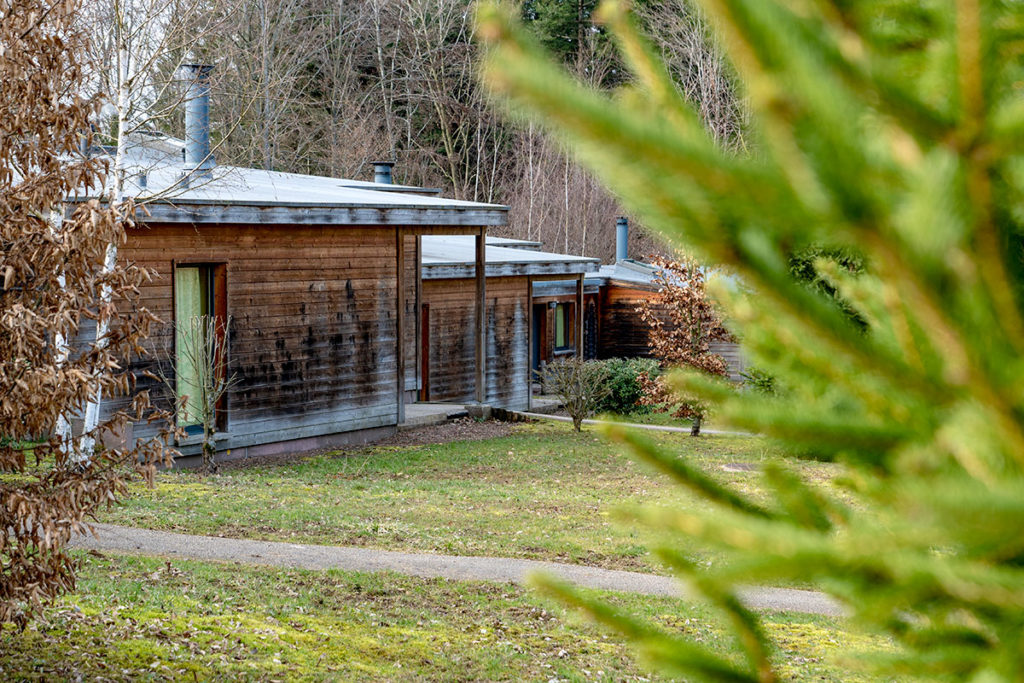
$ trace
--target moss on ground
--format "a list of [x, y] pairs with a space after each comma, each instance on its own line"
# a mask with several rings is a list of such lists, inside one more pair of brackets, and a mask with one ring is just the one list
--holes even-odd
[[[0, 633], [0, 680], [369, 680], [620, 681], [657, 679], [616, 638], [518, 586], [348, 572], [288, 570], [131, 556], [86, 554], [78, 594], [61, 600], [22, 633], [8, 628]], [[882, 639], [850, 633], [836, 620], [802, 615], [771, 614], [766, 627], [781, 642], [776, 661], [789, 679], [800, 681], [868, 681], [831, 656], [888, 648]], [[670, 599], [602, 593], [603, 597], [635, 614], [710, 644], [721, 652], [732, 652], [732, 645], [707, 609]]]

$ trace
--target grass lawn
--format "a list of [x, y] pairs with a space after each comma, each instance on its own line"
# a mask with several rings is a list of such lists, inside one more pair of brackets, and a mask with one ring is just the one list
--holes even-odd
[[[665, 426], [689, 429], [692, 425], [692, 420], [685, 418], [680, 418], [674, 417], [672, 411], [662, 412], [656, 412], [652, 411], [644, 413], [640, 412], [627, 415], [623, 415], [607, 416], [609, 420], [620, 422], [625, 422], [637, 424]], [[713, 424], [706, 421], [702, 423], [702, 428], [716, 428]]]
[[[524, 589], [511, 585], [459, 582], [394, 575], [288, 570], [117, 555], [86, 555], [78, 594], [62, 599], [23, 632], [8, 628], [0, 633], [0, 680], [393, 680], [478, 680], [601, 681], [656, 680], [615, 638]], [[775, 655], [785, 681], [870, 681], [849, 668], [859, 651], [889, 649], [885, 640], [846, 631], [846, 625], [823, 617], [777, 614], [769, 616], [766, 630], [781, 644]], [[735, 652], [707, 609], [669, 599], [603, 594], [606, 599], [669, 630], [695, 637], [722, 652]]]
[[[644, 530], [621, 526], [609, 511], [643, 503], [680, 506], [702, 505], [626, 455], [624, 448], [607, 442], [590, 429], [576, 435], [567, 424], [542, 422], [514, 426], [508, 437], [415, 446], [375, 446], [344, 455], [332, 454], [275, 464], [253, 465], [206, 477], [186, 470], [159, 474], [154, 490], [138, 484], [124, 503], [104, 513], [100, 521], [183, 532], [324, 544], [365, 546], [404, 551], [545, 559], [624, 569], [651, 571]], [[734, 482], [756, 496], [759, 464], [784, 457], [763, 439], [707, 436], [696, 439], [683, 434], [652, 433], [652, 437], [724, 480]], [[834, 465], [802, 461], [795, 463], [805, 475], [824, 482], [836, 472]]]

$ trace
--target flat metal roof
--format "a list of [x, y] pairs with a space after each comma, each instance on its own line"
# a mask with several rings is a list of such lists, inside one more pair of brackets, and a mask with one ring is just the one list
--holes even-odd
[[[508, 206], [436, 197], [436, 191], [411, 186], [375, 184], [371, 182], [222, 165], [215, 166], [209, 178], [185, 178], [177, 150], [182, 141], [164, 136], [143, 139], [129, 148], [124, 194], [135, 199], [142, 219], [151, 222], [224, 222], [321, 224], [499, 226], [507, 224]], [[80, 201], [101, 194], [96, 188], [73, 197], [69, 201]]]
[[[508, 247], [499, 245], [515, 240], [487, 237], [485, 249], [486, 273], [488, 277], [527, 275], [564, 275], [596, 273], [600, 265], [599, 259]], [[474, 276], [476, 254], [474, 236], [423, 236], [422, 241], [421, 263], [423, 279], [469, 278]]]

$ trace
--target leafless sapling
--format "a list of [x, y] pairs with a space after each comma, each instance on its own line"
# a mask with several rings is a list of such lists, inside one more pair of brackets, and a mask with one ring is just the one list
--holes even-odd
[[177, 423], [179, 427], [200, 426], [202, 430], [202, 470], [207, 473], [216, 471], [216, 440], [219, 418], [218, 407], [232, 386], [240, 380], [229, 368], [228, 337], [230, 317], [225, 320], [211, 315], [197, 315], [171, 324], [174, 334], [166, 335], [167, 345], [159, 360], [156, 376], [164, 386], [176, 406]]
[[601, 363], [570, 357], [547, 364], [539, 373], [546, 388], [559, 397], [572, 420], [575, 432], [580, 432], [583, 420], [593, 415], [601, 401], [611, 392], [607, 382], [607, 371]]

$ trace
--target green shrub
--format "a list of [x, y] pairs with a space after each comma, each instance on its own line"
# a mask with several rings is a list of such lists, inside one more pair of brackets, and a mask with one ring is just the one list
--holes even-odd
[[639, 405], [638, 402], [642, 395], [642, 389], [639, 378], [642, 373], [654, 378], [662, 372], [656, 360], [645, 358], [614, 358], [603, 361], [599, 361], [605, 368], [609, 393], [598, 405], [597, 411], [603, 413], [611, 413], [623, 415], [645, 413], [650, 411], [650, 407]]
[[743, 386], [761, 394], [768, 395], [775, 395], [778, 391], [777, 381], [775, 376], [757, 367], [752, 366], [739, 373], [743, 379]]

